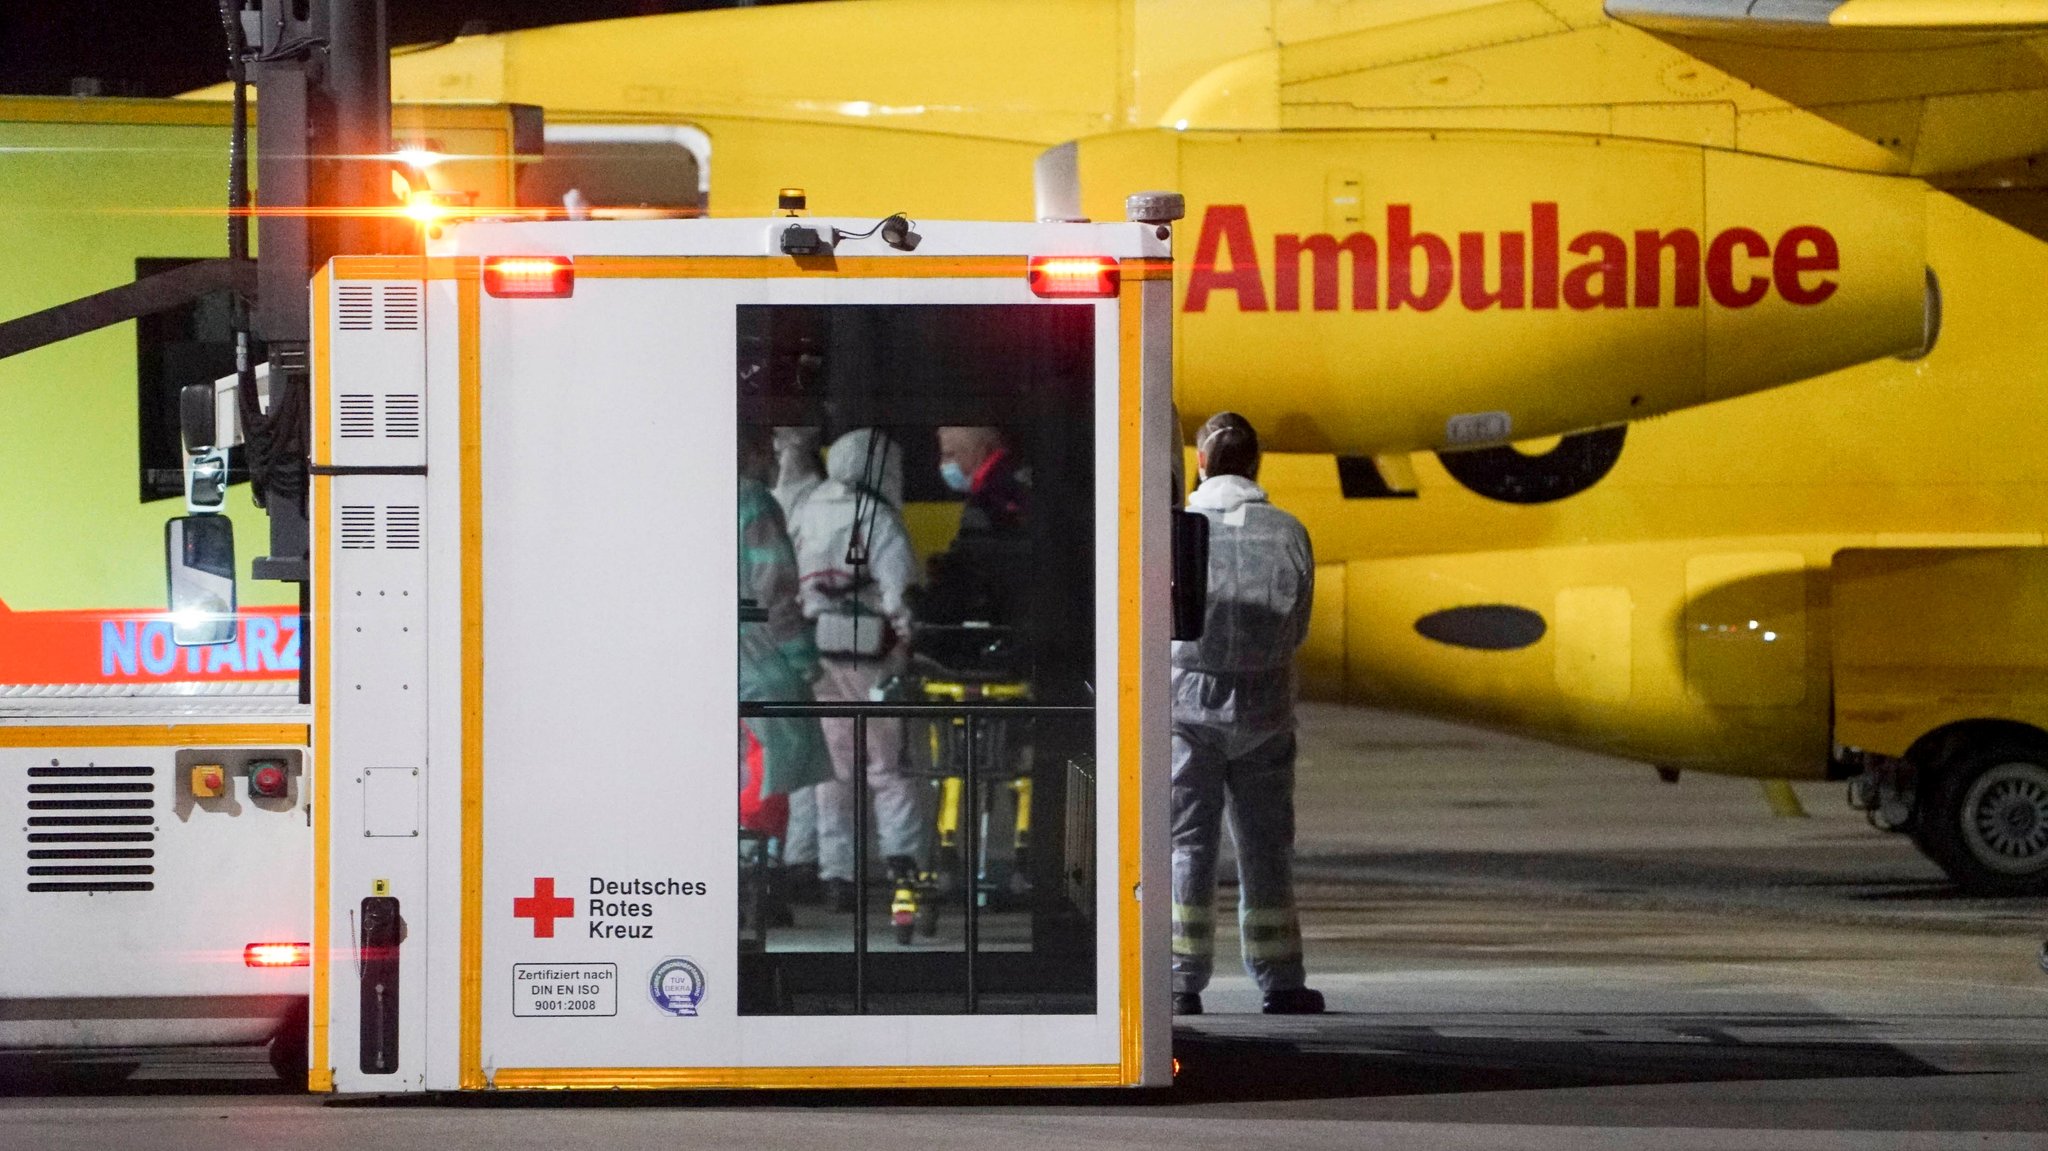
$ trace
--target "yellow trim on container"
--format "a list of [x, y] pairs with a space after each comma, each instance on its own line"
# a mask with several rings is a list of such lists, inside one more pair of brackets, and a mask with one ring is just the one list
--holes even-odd
[[1120, 445], [1118, 503], [1118, 716], [1120, 725], [1119, 770], [1119, 858], [1120, 993], [1123, 1084], [1136, 1084], [1143, 1076], [1143, 909], [1136, 897], [1142, 876], [1143, 635], [1142, 543], [1143, 451], [1143, 287], [1134, 283], [1120, 291], [1118, 364]]
[[458, 266], [476, 264], [474, 259], [447, 257], [413, 256], [336, 256], [332, 262], [334, 278], [342, 280], [434, 280], [459, 278]]
[[481, 1054], [481, 1020], [483, 924], [483, 637], [481, 445], [480, 284], [475, 278], [463, 277], [458, 284], [459, 398], [461, 563], [462, 741], [462, 884], [461, 891], [459, 1087], [470, 1089], [486, 1087]]
[[849, 257], [798, 260], [789, 257], [764, 255], [673, 257], [604, 256], [574, 257], [577, 278], [678, 279], [837, 278], [866, 279], [919, 278], [1027, 278], [1027, 259], [1020, 256]]
[[[311, 495], [312, 593], [312, 690], [314, 710], [313, 795], [317, 818], [313, 819], [313, 963], [308, 1044], [310, 1063], [308, 1090], [331, 1093], [334, 1083], [330, 1056], [332, 811], [330, 805], [332, 730], [331, 694], [332, 568], [331, 512], [332, 476], [314, 475]], [[330, 311], [331, 276], [325, 267], [314, 275], [311, 290], [311, 368], [310, 401], [316, 461], [327, 459], [331, 440], [331, 368], [326, 330]]]
[[824, 1088], [1117, 1086], [1124, 1081], [1122, 1068], [1114, 1063], [1079, 1065], [808, 1067], [726, 1068], [526, 1068], [498, 1069], [491, 1080], [497, 1089], [631, 1089], [758, 1088], [785, 1089]]
[[[1021, 256], [865, 256], [800, 261], [777, 255], [751, 256], [572, 256], [578, 279], [758, 279], [771, 278], [940, 279], [1027, 278], [1028, 258]], [[335, 278], [351, 280], [431, 280], [467, 278], [477, 275], [482, 257], [414, 256], [378, 257], [356, 256], [334, 258]], [[1128, 259], [1121, 261], [1121, 279], [1140, 282], [1172, 277], [1170, 260]]]
[[[349, 278], [459, 278], [463, 607], [463, 852], [459, 1088], [542, 1089], [823, 1088], [1134, 1085], [1143, 1079], [1143, 911], [1135, 895], [1142, 872], [1143, 693], [1142, 670], [1143, 325], [1142, 282], [1172, 276], [1168, 261], [1135, 261], [1119, 302], [1119, 420], [1123, 437], [1119, 463], [1119, 804], [1120, 1063], [1072, 1065], [749, 1068], [501, 1068], [486, 1077], [481, 1056], [483, 825], [483, 664], [481, 474], [480, 261], [472, 258], [423, 261], [345, 258], [334, 263]], [[601, 257], [578, 260], [578, 273], [596, 278], [745, 278], [817, 274], [769, 257]], [[1026, 259], [1010, 256], [998, 271], [990, 258], [874, 258], [840, 261], [836, 274], [866, 278], [1023, 276]]]
[[164, 724], [160, 725], [126, 725], [12, 726], [0, 725], [0, 747], [21, 748], [114, 747], [202, 747], [259, 746], [308, 747], [310, 739], [308, 726], [292, 724]]

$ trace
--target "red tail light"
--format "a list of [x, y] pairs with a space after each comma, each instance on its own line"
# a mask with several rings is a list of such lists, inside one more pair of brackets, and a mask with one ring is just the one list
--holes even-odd
[[244, 957], [246, 966], [264, 968], [306, 966], [310, 964], [310, 944], [302, 942], [290, 943], [278, 942], [250, 943], [245, 948]]
[[516, 298], [565, 298], [574, 294], [574, 263], [569, 257], [488, 257], [484, 263], [482, 280], [485, 291], [493, 297]]
[[1109, 297], [1117, 294], [1120, 282], [1119, 265], [1115, 259], [1106, 257], [1031, 257], [1028, 266], [1028, 279], [1033, 293], [1042, 298], [1072, 298]]

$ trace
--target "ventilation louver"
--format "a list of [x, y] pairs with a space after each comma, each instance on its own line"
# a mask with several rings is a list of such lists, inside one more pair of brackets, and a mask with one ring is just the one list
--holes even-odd
[[369, 394], [351, 393], [338, 396], [338, 431], [341, 439], [361, 439], [374, 438], [376, 434], [375, 415], [375, 397]]
[[415, 550], [421, 547], [422, 539], [421, 522], [421, 508], [417, 505], [390, 505], [385, 508], [383, 545], [388, 549], [401, 550]]
[[337, 292], [337, 306], [338, 326], [341, 331], [371, 331], [374, 326], [374, 288], [369, 285], [341, 285]]
[[418, 439], [422, 432], [422, 397], [416, 393], [384, 395], [383, 416], [383, 435], [388, 438]]
[[422, 511], [420, 505], [385, 505], [352, 504], [340, 506], [340, 546], [346, 550], [417, 550], [423, 546]]
[[418, 285], [408, 284], [383, 285], [381, 292], [381, 302], [380, 329], [387, 331], [417, 331], [421, 325], [420, 289]]
[[419, 331], [422, 325], [421, 288], [415, 284], [343, 284], [338, 286], [336, 296], [338, 328], [342, 332], [395, 331]]
[[153, 768], [148, 766], [50, 766], [28, 769], [27, 888], [32, 893], [153, 891], [154, 797]]

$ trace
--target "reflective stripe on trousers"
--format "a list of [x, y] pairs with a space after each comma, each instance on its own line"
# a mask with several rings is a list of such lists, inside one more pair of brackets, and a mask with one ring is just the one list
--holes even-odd
[[1198, 993], [1206, 987], [1213, 968], [1216, 868], [1222, 826], [1226, 812], [1238, 857], [1240, 947], [1247, 971], [1264, 991], [1300, 988], [1305, 982], [1299, 926], [1292, 893], [1295, 739], [1291, 731], [1278, 733], [1233, 757], [1227, 734], [1197, 724], [1174, 724], [1173, 797], [1173, 990]]
[[1176, 958], [1176, 971], [1179, 965], [1178, 956], [1202, 956], [1205, 964], [1214, 951], [1214, 907], [1195, 906], [1174, 902], [1172, 906], [1172, 950]]

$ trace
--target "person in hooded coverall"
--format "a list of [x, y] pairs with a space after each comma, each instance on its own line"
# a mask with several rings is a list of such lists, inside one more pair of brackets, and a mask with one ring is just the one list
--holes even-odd
[[[902, 490], [902, 450], [879, 430], [864, 428], [841, 435], [826, 452], [826, 478], [802, 502], [790, 524], [801, 574], [800, 595], [804, 613], [812, 621], [824, 667], [815, 690], [820, 701], [866, 701], [883, 679], [904, 669], [911, 619], [905, 596], [917, 573], [916, 557], [898, 507]], [[918, 869], [926, 859], [925, 787], [903, 771], [901, 720], [876, 718], [867, 722], [865, 778], [872, 793], [880, 846], [893, 869]], [[834, 776], [815, 789], [819, 872], [832, 906], [852, 910], [855, 852], [865, 847], [854, 840], [854, 804], [862, 800], [852, 719], [830, 719], [824, 725]]]
[[[819, 899], [816, 789], [807, 787], [789, 794], [789, 815], [782, 853], [782, 892], [791, 903], [813, 903]], [[807, 426], [775, 427], [773, 437], [778, 472], [771, 490], [787, 521], [793, 521], [800, 506], [825, 479], [821, 458], [821, 429]]]
[[776, 477], [771, 489], [787, 520], [794, 516], [796, 509], [825, 478], [821, 462], [821, 431], [815, 427], [792, 427], [774, 428], [773, 441], [777, 464]]
[[[738, 514], [738, 586], [740, 596], [766, 612], [766, 620], [740, 623], [737, 695], [741, 701], [813, 702], [811, 685], [822, 669], [810, 626], [798, 603], [798, 565], [782, 513], [767, 485], [774, 478], [775, 458], [767, 429], [742, 428], [739, 449]], [[823, 733], [816, 718], [758, 718], [744, 721], [762, 747], [761, 796], [784, 795], [831, 777]]]
[[1256, 482], [1260, 456], [1256, 432], [1242, 417], [1226, 412], [1210, 418], [1196, 439], [1200, 481], [1186, 506], [1209, 520], [1208, 607], [1200, 640], [1173, 642], [1172, 970], [1173, 1012], [1197, 1015], [1213, 968], [1216, 872], [1221, 824], [1227, 811], [1238, 857], [1240, 943], [1245, 966], [1263, 993], [1266, 1013], [1314, 1013], [1324, 1010], [1322, 994], [1306, 988], [1299, 923], [1292, 892], [1295, 741], [1293, 655], [1306, 636], [1312, 600], [1314, 561], [1308, 533], [1296, 518], [1272, 505]]

